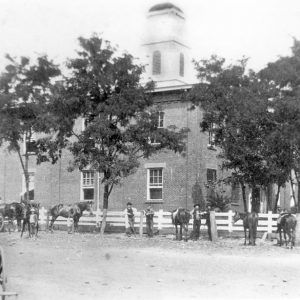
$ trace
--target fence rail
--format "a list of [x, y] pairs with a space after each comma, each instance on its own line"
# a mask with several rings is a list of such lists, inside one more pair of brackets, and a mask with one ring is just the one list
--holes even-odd
[[[231, 210], [227, 212], [217, 212], [215, 213], [217, 228], [219, 230], [226, 231], [230, 233], [238, 231], [244, 231], [242, 221], [241, 219], [234, 224], [232, 224], [232, 219], [234, 214]], [[260, 213], [259, 218], [257, 231], [271, 233], [277, 231], [277, 222], [278, 214], [274, 214], [271, 212], [266, 213]], [[158, 230], [165, 230], [173, 228], [171, 220], [171, 212], [160, 210], [154, 213], [154, 228]], [[122, 211], [108, 211], [106, 221], [110, 228], [117, 227], [128, 227], [128, 224], [124, 214]], [[99, 210], [94, 212], [93, 216], [84, 213], [79, 222], [79, 226], [99, 226], [102, 220], [103, 212]], [[137, 212], [135, 216], [135, 226], [146, 228], [146, 219], [142, 212]], [[47, 211], [43, 206], [40, 210], [39, 224], [45, 228], [50, 219], [47, 216]], [[55, 222], [56, 225], [67, 226], [67, 219], [59, 216]], [[202, 220], [202, 229], [206, 229], [205, 220]], [[191, 219], [189, 224], [192, 226], [193, 220]]]

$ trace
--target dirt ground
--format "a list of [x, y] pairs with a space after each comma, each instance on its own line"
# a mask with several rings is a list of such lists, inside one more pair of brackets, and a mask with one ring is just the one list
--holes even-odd
[[274, 242], [262, 242], [259, 238], [256, 246], [244, 246], [241, 238], [224, 238], [215, 243], [210, 243], [205, 236], [198, 241], [181, 242], [173, 240], [173, 236], [156, 236], [151, 239], [144, 237], [127, 237], [123, 234], [108, 234], [101, 241], [99, 235], [79, 233], [72, 235], [62, 231], [57, 231], [53, 234], [41, 232], [38, 239], [20, 238], [18, 233], [0, 233], [0, 243], [5, 250], [6, 268], [8, 279], [8, 290], [19, 292], [19, 300], [94, 299], [254, 299], [300, 299], [300, 248], [289, 249], [277, 247]]

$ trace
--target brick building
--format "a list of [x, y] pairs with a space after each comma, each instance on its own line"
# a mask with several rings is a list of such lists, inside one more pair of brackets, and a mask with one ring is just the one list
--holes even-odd
[[[145, 38], [142, 45], [143, 53], [143, 58], [148, 67], [145, 74], [145, 80], [152, 78], [156, 83], [156, 88], [154, 94], [156, 102], [160, 104], [159, 126], [166, 127], [174, 125], [178, 128], [188, 128], [189, 130], [186, 141], [186, 150], [184, 154], [178, 154], [168, 151], [163, 151], [146, 160], [142, 160], [137, 172], [124, 180], [121, 185], [114, 188], [110, 196], [109, 209], [114, 210], [123, 210], [127, 202], [131, 201], [137, 209], [144, 209], [148, 203], [152, 203], [155, 210], [161, 209], [170, 210], [180, 206], [191, 209], [195, 202], [206, 201], [209, 183], [224, 176], [218, 166], [220, 162], [217, 157], [218, 151], [213, 145], [213, 136], [200, 130], [200, 124], [202, 117], [202, 112], [200, 108], [190, 109], [191, 104], [185, 100], [184, 94], [192, 87], [192, 67], [190, 62], [189, 51], [185, 38], [185, 16], [181, 9], [169, 3], [154, 5], [148, 12]], [[46, 207], [59, 203], [73, 203], [80, 200], [94, 200], [97, 206], [102, 207], [103, 187], [101, 183], [101, 174], [91, 171], [78, 171], [68, 172], [67, 168], [71, 157], [66, 150], [55, 166], [47, 163], [37, 166], [33, 155], [30, 159], [29, 167], [30, 177], [30, 189], [34, 190], [34, 196], [36, 200]], [[0, 149], [0, 196], [5, 202], [16, 201], [20, 199], [20, 194], [25, 191], [25, 186], [21, 168], [18, 157], [13, 154], [8, 154], [4, 149]], [[238, 189], [232, 189], [225, 186], [220, 188], [231, 197], [236, 208], [243, 210], [241, 197]], [[76, 126], [79, 131], [84, 121], [78, 120]], [[283, 191], [282, 200], [290, 197], [285, 196]]]

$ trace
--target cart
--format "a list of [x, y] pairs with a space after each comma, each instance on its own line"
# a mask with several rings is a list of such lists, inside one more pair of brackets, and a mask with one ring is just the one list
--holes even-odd
[[7, 279], [5, 271], [5, 261], [4, 252], [2, 247], [0, 247], [0, 296], [2, 300], [5, 300], [7, 297], [14, 296], [16, 300], [18, 296], [19, 295], [15, 292], [10, 292], [6, 291]]

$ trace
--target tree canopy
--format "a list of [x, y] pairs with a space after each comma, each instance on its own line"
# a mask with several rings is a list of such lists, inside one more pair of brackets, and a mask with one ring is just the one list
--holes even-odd
[[[153, 83], [149, 83], [144, 86], [140, 83], [140, 78], [144, 70], [143, 66], [135, 64], [132, 56], [126, 53], [120, 56], [116, 56], [116, 49], [112, 47], [110, 43], [97, 36], [93, 36], [89, 39], [79, 38], [81, 49], [78, 53], [78, 57], [68, 60], [67, 66], [70, 72], [70, 76], [66, 77], [58, 91], [51, 111], [56, 115], [57, 125], [57, 134], [55, 139], [44, 139], [44, 148], [47, 152], [49, 145], [56, 144], [57, 148], [66, 147], [73, 155], [73, 160], [69, 169], [77, 168], [81, 170], [88, 169], [94, 170], [102, 174], [102, 182], [104, 186], [104, 195], [103, 199], [104, 218], [102, 224], [102, 234], [105, 227], [105, 219], [109, 196], [114, 186], [120, 183], [121, 179], [133, 173], [139, 165], [139, 158], [147, 158], [151, 155], [163, 149], [167, 149], [177, 152], [184, 151], [184, 131], [174, 128], [158, 128], [158, 121], [159, 106], [154, 101], [152, 95]], [[84, 123], [82, 130], [76, 130], [74, 125], [81, 117]]]
[[[30, 153], [36, 153], [36, 148], [31, 145], [32, 138], [39, 133], [50, 133], [54, 125], [54, 121], [49, 111], [49, 105], [51, 101], [54, 79], [60, 75], [60, 71], [57, 65], [56, 65], [45, 56], [38, 57], [36, 63], [32, 64], [27, 57], [22, 57], [18, 60], [7, 55], [9, 62], [4, 71], [0, 76], [0, 146], [6, 145], [8, 150], [17, 153], [24, 173], [26, 185], [26, 192], [25, 196], [28, 197], [28, 187], [29, 183], [28, 166], [28, 161]], [[23, 150], [24, 143], [26, 145]]]
[[[265, 189], [271, 184], [275, 183], [281, 188], [290, 177], [290, 172], [292, 164], [292, 151], [289, 140], [282, 128], [283, 123], [288, 119], [284, 116], [288, 112], [281, 106], [283, 102], [274, 101], [279, 95], [276, 83], [260, 73], [246, 70], [247, 59], [243, 59], [235, 64], [226, 66], [223, 58], [212, 56], [210, 60], [204, 60], [195, 63], [200, 83], [195, 86], [189, 96], [194, 105], [200, 105], [204, 110], [204, 116], [200, 126], [204, 132], [213, 129], [215, 136], [215, 143], [221, 149], [222, 167], [231, 171], [233, 175], [229, 178], [231, 182], [239, 182], [242, 186], [245, 211], [247, 207], [245, 189], [245, 183], [252, 188], [261, 187]], [[254, 210], [258, 210], [260, 204], [253, 202], [252, 206]], [[272, 201], [268, 199], [269, 209], [272, 209]]]

